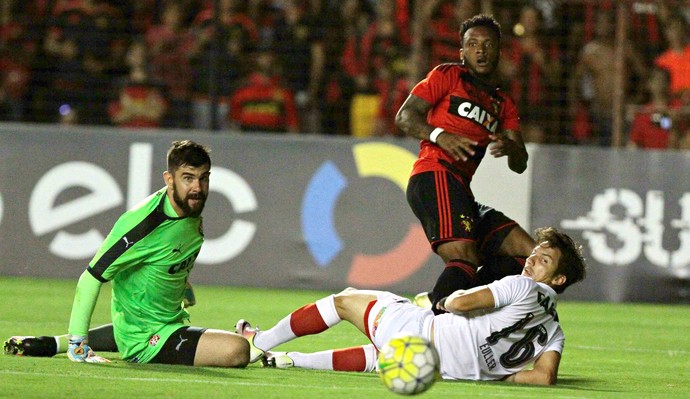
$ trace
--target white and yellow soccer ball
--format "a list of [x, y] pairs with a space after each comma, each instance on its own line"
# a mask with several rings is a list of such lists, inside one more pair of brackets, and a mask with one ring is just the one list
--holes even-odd
[[404, 334], [393, 336], [380, 350], [377, 363], [378, 372], [385, 386], [394, 393], [405, 395], [412, 395], [421, 393], [429, 389], [438, 378], [439, 368], [440, 363], [438, 353], [428, 340], [419, 336]]

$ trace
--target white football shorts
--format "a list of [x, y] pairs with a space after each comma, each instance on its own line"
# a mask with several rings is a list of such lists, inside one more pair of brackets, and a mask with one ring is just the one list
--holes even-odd
[[376, 347], [380, 348], [395, 335], [402, 333], [408, 333], [412, 335], [420, 336], [430, 341], [430, 333], [432, 322], [434, 315], [431, 310], [424, 309], [411, 303], [409, 299], [394, 294], [389, 292], [378, 292], [376, 300], [368, 313], [365, 314], [369, 338]]

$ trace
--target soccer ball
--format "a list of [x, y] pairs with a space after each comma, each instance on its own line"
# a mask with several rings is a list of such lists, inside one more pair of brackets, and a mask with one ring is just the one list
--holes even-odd
[[377, 363], [380, 377], [387, 388], [395, 393], [406, 395], [412, 395], [424, 392], [431, 387], [437, 378], [440, 363], [438, 353], [429, 341], [419, 336], [405, 334], [393, 336], [380, 350]]

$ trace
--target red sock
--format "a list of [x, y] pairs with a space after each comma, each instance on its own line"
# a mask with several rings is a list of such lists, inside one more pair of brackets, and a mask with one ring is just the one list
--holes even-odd
[[296, 310], [291, 314], [290, 321], [290, 326], [294, 334], [298, 337], [306, 335], [315, 334], [325, 331], [328, 327], [321, 314], [316, 304], [312, 303], [304, 306]]
[[363, 347], [359, 346], [350, 348], [334, 350], [332, 356], [333, 371], [366, 371], [366, 355]]

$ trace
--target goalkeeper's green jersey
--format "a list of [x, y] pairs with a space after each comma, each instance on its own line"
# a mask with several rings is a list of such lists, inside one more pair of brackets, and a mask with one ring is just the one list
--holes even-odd
[[203, 244], [202, 217], [177, 217], [164, 188], [163, 188], [146, 199], [119, 218], [89, 265], [88, 271], [98, 280], [112, 283], [111, 314], [115, 332], [115, 338], [123, 359], [139, 362], [146, 362], [156, 355], [163, 344], [174, 331], [182, 326], [190, 314], [181, 306], [188, 276]]

